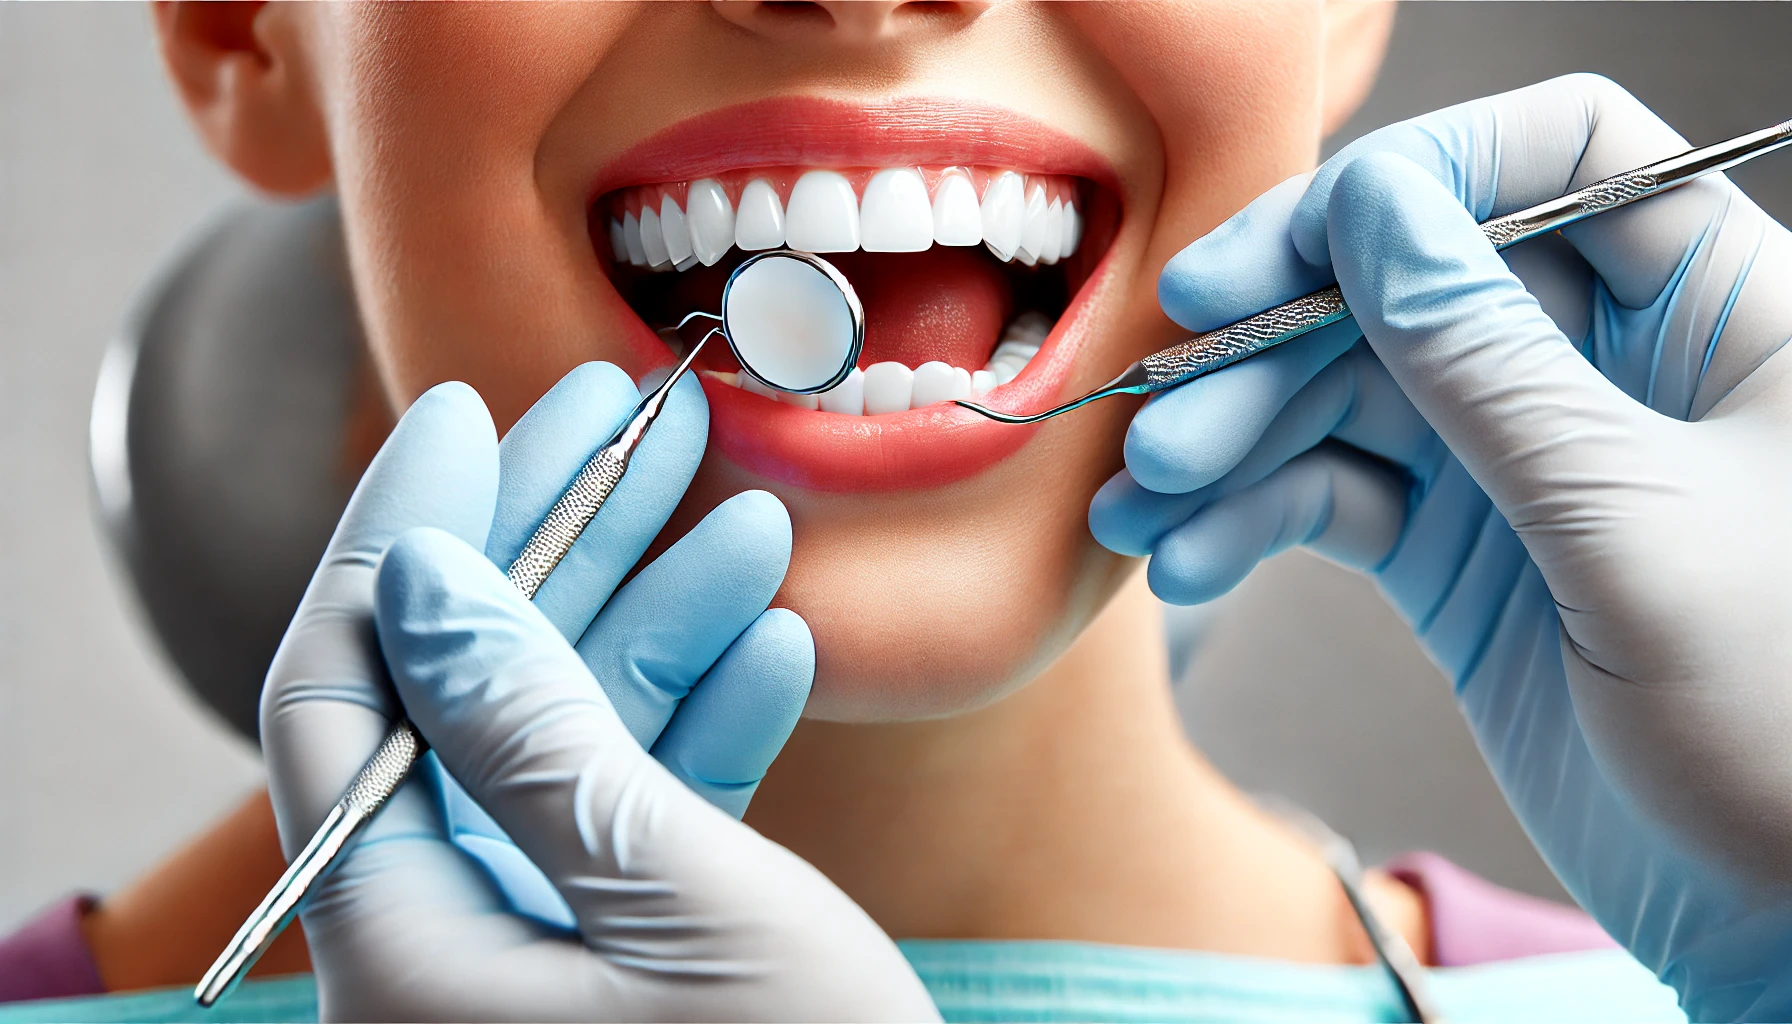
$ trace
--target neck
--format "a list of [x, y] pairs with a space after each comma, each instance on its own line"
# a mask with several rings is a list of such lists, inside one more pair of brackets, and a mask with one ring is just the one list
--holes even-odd
[[1188, 745], [1172, 701], [1160, 610], [1138, 573], [1068, 651], [1032, 684], [988, 707], [948, 719], [873, 725], [803, 722], [755, 796], [747, 821], [817, 866], [897, 938], [1064, 939], [1221, 952], [1314, 962], [1362, 962], [1364, 945], [1332, 875], [1308, 844], [1251, 804]]

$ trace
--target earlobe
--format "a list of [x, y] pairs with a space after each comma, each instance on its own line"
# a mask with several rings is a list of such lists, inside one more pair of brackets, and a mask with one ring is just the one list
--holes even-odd
[[167, 71], [207, 149], [255, 188], [279, 196], [302, 197], [330, 185], [332, 178], [328, 142], [317, 92], [302, 5], [162, 0], [153, 6], [159, 45]]
[[1356, 111], [1373, 87], [1391, 35], [1396, 5], [1390, 0], [1327, 0], [1325, 7], [1325, 70], [1322, 82], [1322, 130], [1324, 135], [1331, 135]]

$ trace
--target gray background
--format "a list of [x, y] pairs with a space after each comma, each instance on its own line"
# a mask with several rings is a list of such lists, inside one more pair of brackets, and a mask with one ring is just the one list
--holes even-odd
[[[109, 889], [153, 861], [259, 783], [256, 755], [184, 695], [115, 579], [94, 531], [85, 455], [88, 405], [103, 345], [156, 261], [238, 189], [196, 146], [156, 65], [145, 8], [134, 5], [51, 6], [0, 3], [0, 640], [0, 930], [70, 888]], [[1359, 839], [1370, 857], [1415, 846], [1439, 849], [1499, 881], [1545, 893], [1558, 891], [1508, 815], [1449, 702], [1445, 685], [1365, 582], [1302, 554], [1275, 559], [1220, 605], [1211, 634], [1179, 692], [1193, 735], [1216, 761], [1247, 787], [1284, 791]], [[1792, 91], [1781, 52], [1792, 35], [1792, 6], [1412, 6], [1402, 11], [1382, 82], [1341, 138], [1435, 107], [1574, 70], [1599, 70], [1625, 83], [1695, 141], [1710, 141], [1792, 115]], [[1792, 174], [1784, 158], [1769, 158], [1736, 176], [1772, 213], [1792, 217]]]

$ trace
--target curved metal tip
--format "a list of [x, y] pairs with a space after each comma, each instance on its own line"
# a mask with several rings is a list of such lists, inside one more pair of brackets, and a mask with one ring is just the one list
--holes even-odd
[[1032, 415], [1018, 415], [1001, 412], [977, 403], [964, 400], [953, 400], [953, 404], [972, 411], [996, 421], [1009, 424], [1028, 424], [1053, 417], [1067, 410], [1071, 407], [1061, 407]]

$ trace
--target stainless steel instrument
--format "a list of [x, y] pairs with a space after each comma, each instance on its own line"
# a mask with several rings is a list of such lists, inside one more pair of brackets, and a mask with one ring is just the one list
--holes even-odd
[[[1051, 419], [1105, 397], [1124, 394], [1147, 394], [1169, 389], [1352, 315], [1339, 289], [1332, 285], [1221, 328], [1193, 337], [1135, 362], [1110, 382], [1081, 397], [1042, 412], [1023, 414], [1005, 413], [971, 401], [957, 399], [956, 404], [1002, 423], [1025, 424]], [[1482, 223], [1483, 232], [1499, 250], [1680, 186], [1711, 173], [1723, 171], [1792, 143], [1792, 120], [1609, 177], [1558, 198]]]
[[[745, 371], [773, 386], [797, 393], [816, 393], [837, 385], [855, 366], [864, 337], [863, 310], [850, 284], [833, 266], [812, 254], [777, 249], [752, 256], [733, 271], [724, 289], [721, 314], [691, 313], [678, 325], [680, 329], [697, 320], [715, 323], [685, 353], [669, 376], [643, 398], [616, 433], [591, 456], [505, 573], [518, 590], [531, 599], [603, 507], [671, 393], [710, 338], [720, 334], [731, 346]], [[402, 783], [429, 747], [411, 722], [400, 718], [307, 844], [225, 947], [194, 990], [198, 1005], [209, 1008], [229, 992], [297, 914], [314, 885], [331, 870]], [[806, 379], [789, 379], [790, 367], [767, 368], [777, 346], [769, 337], [776, 332], [803, 328], [806, 323], [832, 343], [826, 366], [796, 368]], [[808, 303], [800, 309], [776, 308], [785, 294], [807, 295]], [[765, 280], [736, 291], [736, 282]]]

